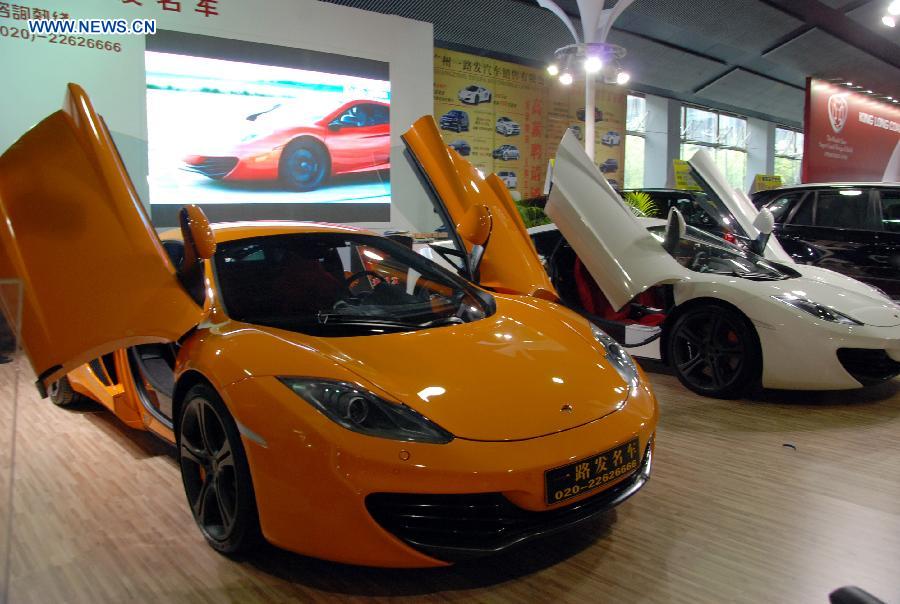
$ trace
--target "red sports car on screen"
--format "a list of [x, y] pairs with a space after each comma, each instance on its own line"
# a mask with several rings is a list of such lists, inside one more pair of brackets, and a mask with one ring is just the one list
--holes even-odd
[[318, 188], [331, 175], [390, 169], [389, 103], [357, 100], [348, 102], [321, 118], [312, 120], [302, 115], [302, 108], [279, 103], [267, 110], [247, 116], [246, 120], [253, 123], [253, 132], [225, 153], [220, 155], [191, 155], [185, 158], [184, 169], [202, 174], [212, 179], [230, 181], [279, 180], [288, 188], [301, 191], [309, 191]]

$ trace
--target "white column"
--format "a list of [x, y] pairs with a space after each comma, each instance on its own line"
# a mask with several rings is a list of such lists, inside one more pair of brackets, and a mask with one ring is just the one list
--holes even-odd
[[644, 188], [658, 188], [671, 187], [674, 183], [673, 160], [678, 158], [680, 149], [681, 105], [679, 101], [663, 97], [646, 95], [646, 128], [644, 164]]
[[747, 123], [748, 132], [747, 149], [747, 171], [745, 181], [745, 190], [750, 191], [756, 174], [774, 174], [774, 166], [775, 132], [776, 127], [775, 123], [753, 118], [748, 118]]
[[585, 133], [584, 140], [585, 150], [589, 158], [594, 162], [596, 145], [595, 140], [595, 120], [596, 76], [592, 73], [585, 73]]

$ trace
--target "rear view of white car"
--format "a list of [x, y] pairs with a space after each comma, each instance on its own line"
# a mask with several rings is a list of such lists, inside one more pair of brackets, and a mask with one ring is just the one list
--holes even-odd
[[609, 131], [601, 137], [601, 144], [608, 146], [616, 146], [620, 145], [621, 141], [621, 137], [620, 133], [613, 131]]
[[501, 179], [508, 189], [513, 189], [517, 188], [517, 175], [515, 171], [498, 171], [497, 176]]
[[770, 234], [772, 214], [760, 213], [731, 189], [709, 155], [702, 151], [689, 160], [693, 177], [730, 220], [731, 226], [749, 241], [753, 252], [685, 224], [677, 209], [670, 212], [669, 221], [636, 217], [583, 151], [573, 135], [567, 134], [559, 148], [546, 212], [555, 224], [529, 230], [565, 303], [590, 318], [638, 356], [661, 359], [671, 365], [680, 381], [694, 392], [715, 397], [739, 397], [757, 384], [771, 388], [828, 390], [858, 388], [890, 379], [900, 373], [900, 307], [876, 289], [832, 271], [794, 263]]

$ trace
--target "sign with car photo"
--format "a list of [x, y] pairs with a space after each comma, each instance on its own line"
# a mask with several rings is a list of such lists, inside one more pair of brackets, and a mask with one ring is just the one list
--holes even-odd
[[234, 48], [217, 56], [197, 56], [182, 43], [169, 52], [150, 49], [145, 54], [147, 96], [150, 202], [154, 220], [160, 224], [174, 224], [174, 212], [186, 203], [200, 204], [213, 220], [253, 218], [295, 218], [296, 204], [381, 204], [390, 208], [390, 83], [387, 78], [365, 77], [349, 58], [346, 68], [333, 60], [320, 70], [285, 66], [299, 64], [317, 66], [314, 61], [301, 62], [288, 51], [283, 55], [274, 46], [260, 45], [272, 52], [262, 53], [231, 41]]
[[[583, 86], [562, 87], [546, 77], [542, 70], [503, 61], [437, 48], [435, 52], [435, 116], [445, 142], [485, 174], [496, 173], [511, 191], [516, 191], [524, 198], [539, 195], [543, 187], [547, 162], [555, 153], [556, 147], [567, 128], [580, 133], [583, 139], [584, 95]], [[599, 86], [597, 94], [596, 129], [596, 161], [613, 186], [621, 186], [624, 169], [624, 122], [626, 107], [626, 93], [617, 87]]]

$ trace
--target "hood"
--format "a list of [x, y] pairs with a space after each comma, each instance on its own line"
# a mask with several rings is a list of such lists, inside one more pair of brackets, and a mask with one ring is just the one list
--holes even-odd
[[[487, 441], [522, 440], [562, 431], [596, 420], [620, 409], [627, 397], [626, 383], [604, 358], [603, 348], [593, 338], [587, 321], [548, 302], [497, 297], [497, 313], [477, 322], [406, 333], [347, 338], [319, 339], [320, 350], [373, 386], [413, 408], [459, 438]], [[572, 405], [571, 412], [562, 412], [562, 405]]]
[[803, 265], [793, 265], [795, 269], [801, 273], [802, 277], [774, 283], [779, 290], [797, 295], [802, 291], [808, 299], [838, 311], [867, 325], [881, 327], [891, 327], [900, 325], [900, 306], [871, 287], [844, 275], [825, 269]]

